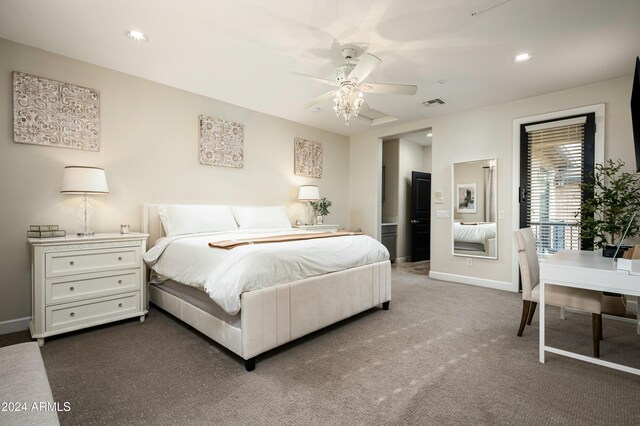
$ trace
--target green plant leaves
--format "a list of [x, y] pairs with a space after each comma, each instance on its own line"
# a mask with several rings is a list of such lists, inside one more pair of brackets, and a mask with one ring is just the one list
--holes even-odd
[[[610, 159], [605, 163], [599, 163], [595, 165], [595, 170], [582, 185], [584, 191], [593, 197], [587, 196], [582, 204], [582, 215], [580, 222], [583, 238], [593, 238], [596, 247], [602, 247], [607, 244], [617, 244], [634, 212], [640, 212], [640, 174], [626, 172], [622, 171], [626, 164], [621, 160], [614, 161]], [[637, 218], [629, 229], [627, 236], [634, 236], [640, 234], [640, 225]]]
[[316, 215], [325, 216], [329, 214], [329, 209], [332, 205], [331, 201], [324, 197], [317, 201], [311, 201], [309, 202], [313, 209]]

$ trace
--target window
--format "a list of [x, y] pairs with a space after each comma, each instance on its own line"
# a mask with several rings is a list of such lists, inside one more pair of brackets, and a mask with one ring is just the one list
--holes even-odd
[[521, 126], [520, 227], [531, 227], [537, 240], [538, 255], [549, 255], [563, 249], [586, 250], [592, 249], [594, 241], [582, 239], [579, 224], [582, 200], [591, 195], [582, 188], [581, 184], [591, 178], [594, 167], [595, 114], [590, 114], [550, 121], [526, 124]]

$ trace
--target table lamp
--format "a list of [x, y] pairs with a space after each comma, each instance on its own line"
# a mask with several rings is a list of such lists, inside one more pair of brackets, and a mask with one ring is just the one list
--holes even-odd
[[62, 185], [60, 192], [64, 194], [83, 194], [83, 200], [77, 209], [78, 217], [83, 221], [83, 232], [78, 232], [76, 236], [91, 236], [95, 234], [89, 228], [95, 209], [88, 201], [87, 194], [105, 194], [109, 193], [105, 173], [103, 168], [83, 166], [66, 166], [64, 170]]
[[[319, 191], [318, 186], [314, 185], [303, 185], [299, 187], [298, 200], [301, 201], [316, 201], [320, 199]], [[312, 217], [307, 211], [308, 217]], [[307, 222], [310, 224], [312, 221]]]

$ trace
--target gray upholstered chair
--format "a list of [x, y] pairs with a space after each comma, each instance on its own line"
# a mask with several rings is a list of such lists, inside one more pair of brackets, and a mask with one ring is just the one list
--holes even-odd
[[[539, 265], [536, 247], [536, 240], [530, 227], [515, 231], [514, 236], [519, 262], [522, 285], [523, 307], [521, 321], [517, 335], [521, 337], [526, 324], [530, 325], [539, 299]], [[545, 303], [549, 305], [572, 308], [578, 310], [592, 313], [593, 339], [593, 351], [594, 357], [599, 357], [599, 342], [602, 338], [602, 312], [603, 296], [602, 292], [560, 286], [546, 285]]]

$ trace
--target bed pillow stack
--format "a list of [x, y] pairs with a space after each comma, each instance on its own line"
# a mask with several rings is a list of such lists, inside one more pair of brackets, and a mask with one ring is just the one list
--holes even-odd
[[204, 205], [161, 205], [158, 209], [158, 213], [167, 237], [172, 236], [197, 233], [219, 232], [243, 229], [291, 228], [285, 206], [273, 206], [269, 207], [255, 206]]
[[285, 206], [260, 207], [256, 206], [233, 206], [233, 214], [241, 230], [242, 229], [255, 229], [278, 228], [291, 228], [291, 224], [287, 215]]
[[172, 236], [185, 234], [227, 231], [238, 229], [231, 206], [225, 205], [161, 205], [157, 210], [167, 236]]

